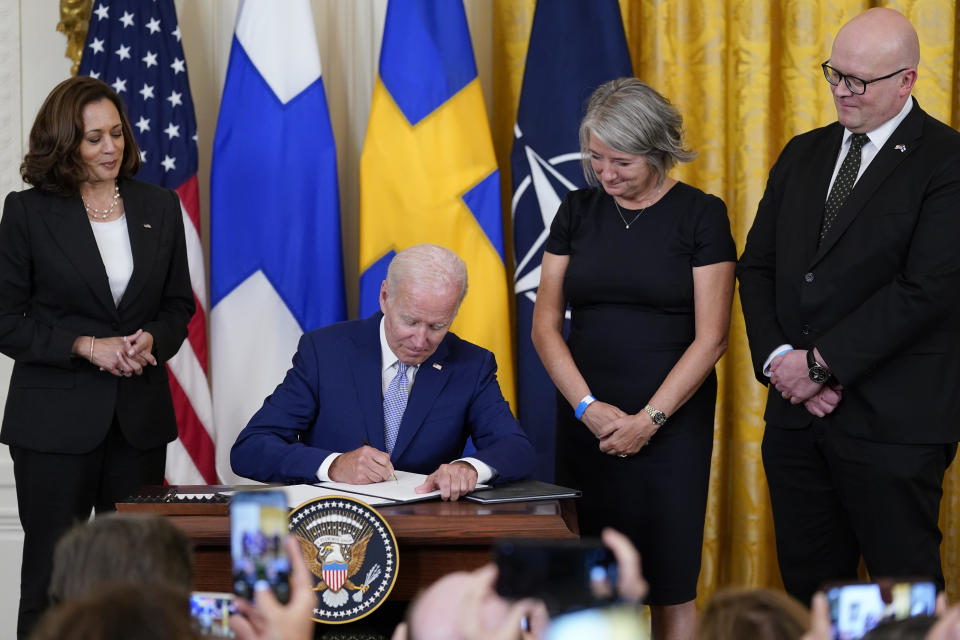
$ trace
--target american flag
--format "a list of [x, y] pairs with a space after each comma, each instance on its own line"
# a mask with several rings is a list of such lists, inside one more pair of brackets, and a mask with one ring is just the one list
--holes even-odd
[[198, 158], [196, 121], [188, 81], [186, 64], [173, 0], [100, 0], [94, 5], [79, 72], [102, 80], [114, 88], [124, 101], [144, 163], [136, 178], [176, 190], [180, 198], [184, 218], [189, 266], [197, 310], [189, 324], [189, 335], [180, 350], [167, 364], [180, 438], [168, 447], [166, 479], [169, 484], [217, 484], [213, 435], [212, 405], [207, 377], [206, 306], [206, 285], [201, 242], [197, 177]]

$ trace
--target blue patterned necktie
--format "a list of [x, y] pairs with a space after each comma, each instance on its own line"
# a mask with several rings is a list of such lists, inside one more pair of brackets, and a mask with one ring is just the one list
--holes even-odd
[[853, 134], [851, 137], [850, 148], [842, 163], [825, 204], [824, 212], [818, 246], [828, 233], [836, 218], [838, 211], [853, 188], [857, 179], [861, 162], [861, 148], [869, 139], [866, 134]]
[[387, 387], [383, 402], [386, 450], [388, 454], [392, 453], [396, 442], [402, 417], [406, 407], [409, 394], [409, 381], [406, 375], [408, 364], [398, 361], [396, 374]]

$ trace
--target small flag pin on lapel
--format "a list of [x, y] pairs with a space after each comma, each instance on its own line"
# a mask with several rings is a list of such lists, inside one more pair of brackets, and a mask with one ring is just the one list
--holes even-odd
[[143, 227], [147, 229], [152, 229], [152, 225], [148, 223], [144, 223], [146, 224], [143, 224]]
[[442, 365], [438, 363], [433, 363], [433, 368], [434, 368], [439, 371], [442, 370]]
[[897, 144], [894, 148], [902, 153], [906, 151], [907, 149], [906, 145], [902, 144]]

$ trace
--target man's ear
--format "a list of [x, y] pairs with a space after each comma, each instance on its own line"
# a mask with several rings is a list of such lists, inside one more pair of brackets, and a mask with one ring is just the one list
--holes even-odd
[[408, 640], [408, 628], [406, 622], [402, 622], [397, 625], [391, 637], [391, 640]]
[[386, 309], [385, 309], [387, 297], [387, 283], [385, 279], [382, 283], [380, 291], [379, 298], [380, 309], [382, 313], [386, 314]]

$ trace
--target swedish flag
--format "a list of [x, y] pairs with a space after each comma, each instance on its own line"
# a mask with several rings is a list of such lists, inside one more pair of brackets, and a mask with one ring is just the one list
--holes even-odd
[[366, 316], [378, 309], [378, 291], [394, 252], [425, 241], [449, 247], [464, 259], [468, 267], [469, 291], [452, 329], [462, 337], [493, 351], [498, 361], [501, 388], [512, 405], [514, 398], [514, 372], [500, 197], [500, 179], [462, 0], [389, 0], [379, 65], [360, 171], [360, 316]]

